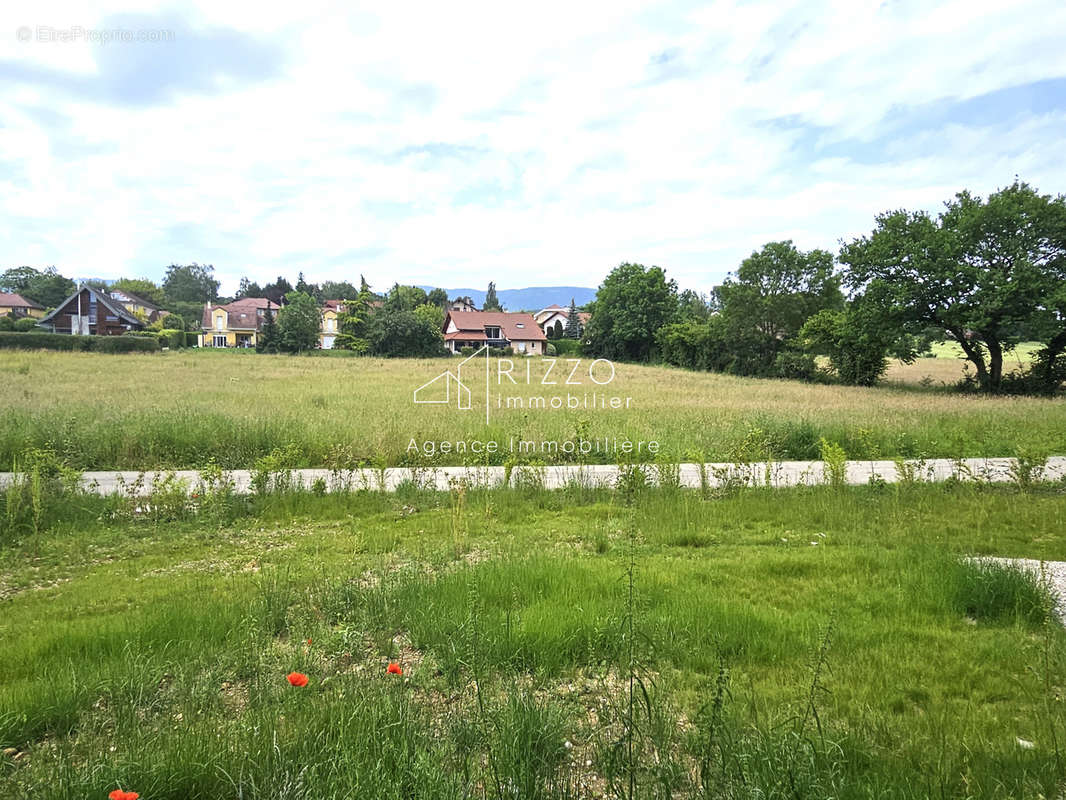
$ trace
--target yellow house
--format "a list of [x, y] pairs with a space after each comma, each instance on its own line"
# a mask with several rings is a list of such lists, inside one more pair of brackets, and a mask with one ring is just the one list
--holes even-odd
[[332, 349], [336, 337], [338, 333], [338, 312], [333, 308], [327, 306], [323, 308], [321, 316], [322, 317], [321, 328], [319, 336], [320, 342], [321, 349]]
[[153, 322], [166, 314], [159, 306], [139, 296], [123, 290], [114, 290], [109, 293], [110, 297], [118, 301], [132, 314], [146, 322]]
[[268, 312], [277, 315], [278, 307], [266, 298], [242, 298], [231, 303], [217, 306], [205, 305], [202, 321], [202, 346], [221, 348], [247, 348], [256, 346], [258, 336]]
[[5, 316], [43, 318], [47, 312], [44, 307], [15, 293], [0, 292], [0, 316]]

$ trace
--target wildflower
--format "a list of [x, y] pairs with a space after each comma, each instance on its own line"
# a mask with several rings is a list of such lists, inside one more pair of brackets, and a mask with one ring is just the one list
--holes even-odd
[[309, 638], [306, 641], [307, 645], [310, 646], [311, 646], [312, 642], [312, 640], [313, 639]]
[[287, 679], [290, 684], [295, 687], [303, 687], [307, 685], [309, 680], [307, 675], [299, 672], [292, 672], [287, 675]]
[[403, 671], [401, 667], [395, 662], [391, 662], [387, 667], [387, 673], [390, 674], [403, 675]]
[[138, 800], [139, 794], [135, 792], [128, 792], [120, 789], [117, 789], [110, 792], [108, 796], [109, 800]]

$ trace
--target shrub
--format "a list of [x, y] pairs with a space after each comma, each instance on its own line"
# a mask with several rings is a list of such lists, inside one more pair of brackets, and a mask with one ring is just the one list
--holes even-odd
[[545, 344], [545, 355], [551, 357], [556, 356], [558, 353], [556, 346], [550, 342]]
[[17, 332], [26, 332], [38, 330], [37, 321], [34, 317], [26, 317], [16, 319], [13, 324], [13, 330]]
[[555, 351], [559, 356], [578, 355], [582, 354], [582, 344], [579, 340], [569, 339], [555, 339], [549, 346], [554, 347]]
[[165, 329], [160, 332], [159, 337], [161, 345], [173, 349], [179, 349], [185, 347], [185, 331], [176, 329]]
[[16, 333], [10, 332], [0, 332], [0, 349], [37, 349], [67, 351], [89, 351], [105, 353], [144, 352], [158, 352], [159, 344], [155, 337], [111, 336], [77, 336], [39, 332]]

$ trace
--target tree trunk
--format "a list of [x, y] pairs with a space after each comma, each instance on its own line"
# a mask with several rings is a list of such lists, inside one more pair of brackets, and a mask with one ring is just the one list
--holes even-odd
[[989, 380], [988, 373], [984, 357], [979, 348], [974, 346], [961, 330], [955, 329], [948, 329], [948, 331], [960, 345], [967, 359], [975, 366], [978, 382], [983, 389], [987, 389]]
[[1003, 355], [1003, 351], [1002, 346], [997, 337], [989, 334], [984, 336], [989, 352], [989, 362], [988, 389], [992, 392], [998, 392], [1001, 386], [1002, 377]]

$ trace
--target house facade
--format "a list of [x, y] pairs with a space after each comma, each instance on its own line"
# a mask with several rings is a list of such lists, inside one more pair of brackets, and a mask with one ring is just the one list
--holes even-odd
[[276, 315], [279, 309], [278, 305], [265, 298], [243, 298], [224, 305], [216, 305], [206, 304], [203, 312], [201, 346], [219, 348], [247, 348], [256, 346], [259, 334], [266, 319], [267, 312]]
[[47, 312], [44, 307], [15, 293], [0, 292], [0, 317], [9, 315], [17, 318], [26, 317], [43, 318]]
[[547, 338], [530, 313], [518, 312], [447, 311], [443, 326], [445, 345], [450, 352], [457, 353], [464, 347], [478, 348], [484, 345], [495, 347], [512, 347], [517, 354], [544, 355]]
[[119, 302], [111, 297], [105, 292], [89, 287], [83, 287], [65, 300], [52, 312], [41, 318], [38, 325], [54, 333], [61, 334], [100, 335], [121, 335], [132, 330], [142, 330], [145, 326], [144, 322], [132, 314]]
[[332, 349], [337, 335], [339, 331], [338, 329], [339, 311], [344, 308], [344, 304], [337, 301], [326, 301], [321, 313], [321, 328], [319, 336], [319, 344], [322, 349]]

